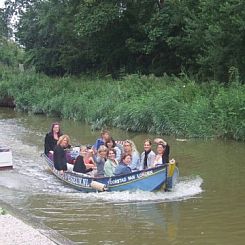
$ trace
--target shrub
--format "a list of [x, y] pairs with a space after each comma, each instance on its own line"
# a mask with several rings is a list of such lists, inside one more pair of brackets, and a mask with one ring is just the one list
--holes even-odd
[[115, 81], [108, 78], [90, 78], [86, 76], [78, 78], [70, 77], [52, 78], [29, 71], [22, 73], [0, 65], [0, 99], [6, 96], [14, 97], [17, 109], [34, 113], [40, 113], [89, 122], [95, 129], [112, 126], [132, 131], [141, 131], [187, 137], [224, 137], [239, 140], [245, 140], [245, 86], [237, 81], [225, 86], [213, 81], [209, 83], [201, 84], [183, 75], [179, 78], [167, 76], [162, 77], [131, 75]]

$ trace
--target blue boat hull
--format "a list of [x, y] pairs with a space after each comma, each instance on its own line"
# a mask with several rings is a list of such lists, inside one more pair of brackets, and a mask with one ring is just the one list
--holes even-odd
[[106, 191], [119, 191], [132, 190], [153, 191], [161, 189], [168, 190], [172, 189], [174, 178], [175, 180], [177, 176], [176, 172], [177, 168], [175, 166], [174, 175], [169, 176], [170, 170], [170, 166], [168, 164], [145, 170], [133, 172], [129, 174], [125, 175], [116, 176], [108, 177], [92, 177], [88, 175], [79, 173], [66, 171], [62, 174], [54, 168], [53, 161], [49, 159], [45, 154], [43, 156], [53, 174], [55, 174], [58, 178], [77, 189], [84, 192], [95, 192], [99, 190], [91, 186], [92, 182], [97, 183], [104, 185]]

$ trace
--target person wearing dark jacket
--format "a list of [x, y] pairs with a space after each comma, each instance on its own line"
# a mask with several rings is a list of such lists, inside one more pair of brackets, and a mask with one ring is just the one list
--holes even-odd
[[74, 172], [83, 173], [87, 173], [93, 171], [93, 168], [86, 168], [86, 166], [84, 162], [84, 156], [86, 153], [86, 147], [81, 147], [80, 150], [80, 155], [76, 158], [73, 169]]
[[62, 135], [59, 139], [55, 148], [54, 149], [53, 160], [55, 169], [58, 170], [63, 174], [64, 171], [67, 171], [67, 161], [65, 149], [70, 145], [70, 139], [68, 135]]
[[75, 161], [73, 169], [74, 172], [83, 173], [87, 173], [93, 171], [93, 169], [91, 168], [87, 169], [84, 163], [83, 156], [78, 156]]
[[54, 149], [57, 144], [57, 142], [59, 138], [62, 134], [61, 132], [59, 123], [55, 122], [57, 123], [53, 123], [51, 127], [51, 131], [50, 132], [46, 134], [44, 142], [44, 151], [45, 155], [48, 155], [49, 153], [53, 153]]

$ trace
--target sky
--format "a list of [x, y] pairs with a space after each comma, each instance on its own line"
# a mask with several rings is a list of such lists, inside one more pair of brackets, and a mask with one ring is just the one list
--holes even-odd
[[4, 7], [4, 4], [5, 0], [0, 0], [0, 8]]

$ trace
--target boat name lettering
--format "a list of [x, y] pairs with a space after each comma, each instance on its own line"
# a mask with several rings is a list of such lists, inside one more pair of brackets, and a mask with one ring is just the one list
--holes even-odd
[[136, 174], [134, 174], [124, 177], [111, 180], [113, 179], [110, 179], [108, 184], [119, 184], [123, 183], [137, 179], [143, 178], [149, 176], [153, 174], [153, 171], [146, 171], [148, 172], [143, 172]]
[[137, 178], [141, 178], [149, 176], [153, 174], [153, 171], [148, 171], [146, 172], [142, 172], [138, 174], [137, 173]]
[[127, 178], [125, 177], [123, 178], [122, 178], [111, 180], [110, 178], [109, 183], [110, 184], [118, 184], [127, 182]]
[[136, 178], [136, 176], [135, 175], [131, 175], [127, 177], [129, 181], [137, 179]]
[[69, 182], [73, 184], [80, 185], [87, 187], [89, 186], [88, 179], [83, 178], [74, 176], [67, 175], [65, 179]]

